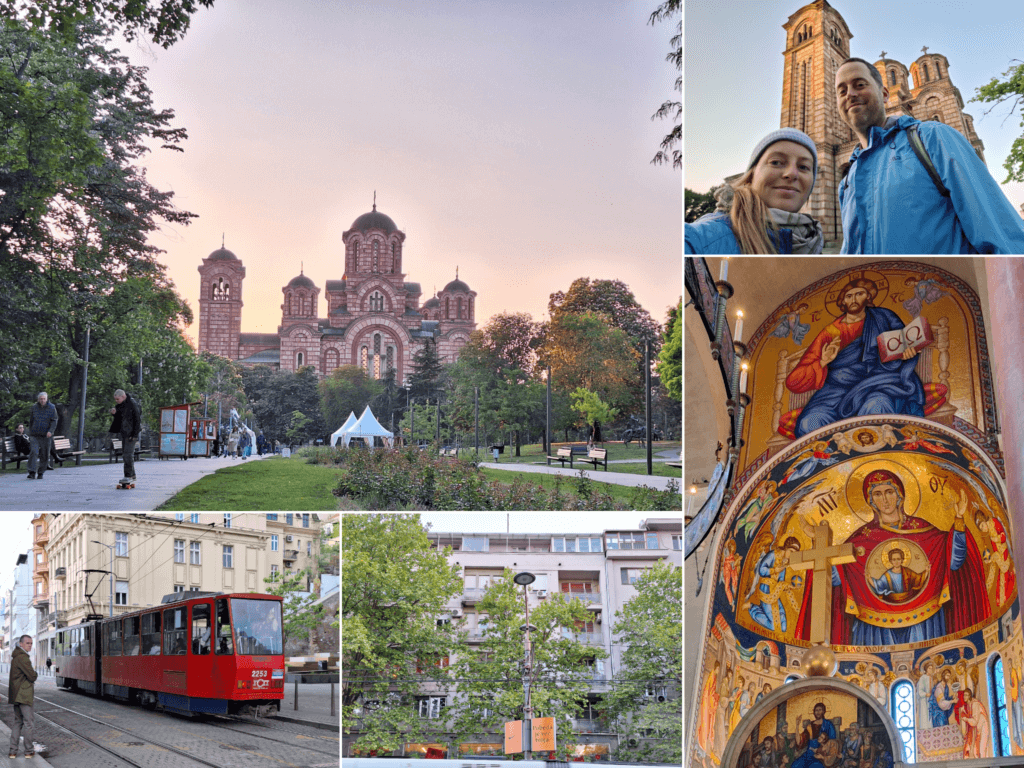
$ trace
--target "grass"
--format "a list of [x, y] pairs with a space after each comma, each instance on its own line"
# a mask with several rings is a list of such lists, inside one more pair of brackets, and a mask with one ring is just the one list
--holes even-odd
[[[479, 469], [490, 480], [510, 485], [516, 478], [521, 478], [532, 484], [542, 486], [545, 490], [552, 491], [556, 488], [556, 476], [539, 473], [523, 473], [512, 470], [499, 470], [488, 468]], [[609, 494], [617, 503], [630, 504], [633, 487], [596, 482], [591, 486], [600, 493]], [[568, 478], [562, 477], [561, 486], [564, 492], [570, 492], [574, 485], [575, 478]], [[680, 510], [682, 507], [682, 499], [680, 499]]]
[[340, 469], [309, 464], [304, 459], [273, 457], [261, 461], [224, 468], [204, 477], [181, 491], [159, 507], [156, 511], [190, 511], [211, 509], [229, 511], [334, 511], [338, 509], [338, 500], [331, 492], [337, 485]]
[[[632, 442], [627, 446], [621, 443], [608, 442], [597, 446], [607, 448], [609, 462], [624, 460], [640, 462], [632, 465], [615, 465], [609, 464], [609, 471], [637, 474], [646, 474], [646, 448], [641, 448], [636, 442]], [[514, 455], [515, 447], [507, 444], [504, 453], [499, 455], [499, 464], [546, 464], [546, 455], [541, 444], [529, 444], [521, 446], [519, 458]], [[673, 450], [677, 462], [681, 445], [680, 441], [654, 441], [653, 446], [653, 463], [656, 469], [660, 465], [667, 471], [663, 473], [655, 470], [655, 475], [671, 477], [681, 477], [681, 469], [664, 467], [664, 459], [658, 459], [657, 454], [662, 451]], [[552, 455], [556, 455], [557, 448], [572, 445], [580, 445], [580, 443], [562, 443], [554, 442], [552, 446]], [[480, 461], [492, 461], [490, 452], [481, 447]], [[460, 456], [472, 457], [474, 453], [471, 445], [468, 451], [460, 452]], [[558, 466], [558, 462], [553, 462], [553, 466]], [[594, 468], [584, 464], [584, 468]]]

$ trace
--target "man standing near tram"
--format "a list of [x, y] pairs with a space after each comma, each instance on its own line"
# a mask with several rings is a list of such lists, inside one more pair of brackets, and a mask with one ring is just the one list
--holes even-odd
[[12, 654], [8, 692], [14, 711], [14, 723], [11, 730], [9, 758], [16, 759], [20, 738], [24, 735], [26, 759], [35, 755], [33, 738], [34, 722], [34, 684], [38, 675], [32, 666], [30, 654], [33, 644], [33, 638], [26, 634], [21, 637]]

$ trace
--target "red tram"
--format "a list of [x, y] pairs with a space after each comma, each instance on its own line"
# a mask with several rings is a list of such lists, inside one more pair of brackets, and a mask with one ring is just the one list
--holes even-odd
[[260, 716], [279, 710], [284, 694], [284, 675], [282, 597], [243, 593], [185, 593], [166, 596], [161, 606], [65, 628], [58, 632], [54, 666], [57, 686], [90, 692], [190, 716], [196, 713]]

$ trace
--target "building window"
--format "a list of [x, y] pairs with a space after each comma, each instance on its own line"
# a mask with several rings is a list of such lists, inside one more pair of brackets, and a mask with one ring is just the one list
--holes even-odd
[[302, 527], [306, 528], [310, 528], [310, 513], [302, 513]]
[[174, 540], [174, 562], [184, 564], [185, 562], [185, 540]]
[[480, 537], [462, 536], [462, 550], [466, 551], [489, 552], [489, 540], [486, 536]]
[[195, 523], [199, 523], [199, 514], [197, 513], [192, 513], [190, 516], [190, 522]]
[[37, 565], [42, 565], [43, 561], [43, 553], [41, 552], [37, 552], [36, 555], [36, 559]]
[[[1004, 668], [1001, 658], [997, 653], [989, 668], [990, 705], [994, 716], [992, 724], [994, 740], [993, 748], [995, 756], [1008, 756], [1012, 754], [1010, 743], [1005, 686]], [[984, 727], [984, 723], [979, 723], [979, 727]]]
[[386, 349], [386, 370], [394, 370], [394, 358], [395, 348], [389, 344]]
[[307, 541], [307, 556], [311, 556], [311, 550], [312, 540], [308, 540], [310, 541]]
[[231, 521], [232, 515], [229, 513], [224, 513], [224, 528], [231, 528]]
[[451, 315], [450, 310], [450, 298], [446, 296], [445, 301], [445, 319], [450, 319]]
[[371, 294], [369, 302], [370, 306], [370, 311], [375, 312], [384, 312], [384, 296], [379, 291], [375, 291]]
[[184, 585], [176, 584], [173, 588], [173, 592], [176, 593], [183, 593], [184, 591]]
[[441, 711], [446, 705], [446, 697], [423, 697], [418, 699], [418, 712], [420, 718], [436, 719], [440, 717]]
[[930, 80], [928, 65], [923, 63], [924, 81], [927, 82]]
[[176, 513], [175, 516], [176, 521], [180, 522], [184, 521], [184, 513]]
[[896, 86], [896, 79], [895, 70], [889, 68], [888, 73], [889, 86]]
[[640, 578], [645, 575], [648, 569], [640, 568], [623, 568], [621, 571], [621, 583], [624, 585], [632, 585]]
[[296, 369], [303, 367], [304, 363], [304, 356], [302, 352], [298, 352], [296, 356]]
[[233, 568], [233, 545], [223, 545], [223, 568]]
[[128, 552], [128, 534], [126, 533], [117, 532], [115, 535], [115, 552], [116, 556], [123, 557], [127, 556]]
[[648, 532], [646, 535], [646, 548], [650, 550], [659, 549], [658, 537], [656, 533]]
[[269, 521], [277, 521], [278, 517], [277, 513], [267, 513], [265, 518]]
[[617, 549], [626, 550], [641, 550], [645, 549], [646, 538], [643, 532], [621, 532], [619, 533], [608, 533], [606, 539], [606, 548], [609, 550]]
[[294, 522], [294, 514], [290, 513], [286, 514], [286, 525], [291, 526], [293, 526]]
[[270, 573], [271, 581], [276, 582], [278, 577], [279, 569], [276, 564], [271, 564], [270, 569]]
[[682, 550], [682, 542], [683, 536], [674, 534], [672, 537], [672, 548], [677, 551]]
[[195, 565], [201, 565], [201, 548], [200, 542], [190, 542], [190, 564]]
[[368, 347], [364, 345], [360, 349], [360, 353], [359, 364], [361, 368], [368, 372], [369, 370], [368, 351]]
[[278, 535], [271, 535], [271, 551], [279, 551], [279, 539]]
[[118, 581], [115, 584], [115, 605], [128, 605], [128, 582]]
[[36, 581], [36, 594], [39, 595], [43, 594], [43, 583], [42, 581], [38, 581], [37, 583]]
[[916, 763], [916, 745], [914, 721], [914, 687], [908, 680], [900, 680], [892, 689], [892, 699], [891, 704], [897, 727], [898, 734], [903, 743], [905, 753], [907, 757], [907, 762]]

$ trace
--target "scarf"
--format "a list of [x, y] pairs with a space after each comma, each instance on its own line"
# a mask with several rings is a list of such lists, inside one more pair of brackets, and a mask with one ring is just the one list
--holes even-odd
[[769, 214], [776, 227], [792, 230], [793, 254], [821, 254], [823, 250], [823, 234], [819, 222], [806, 214], [789, 212], [769, 207]]

